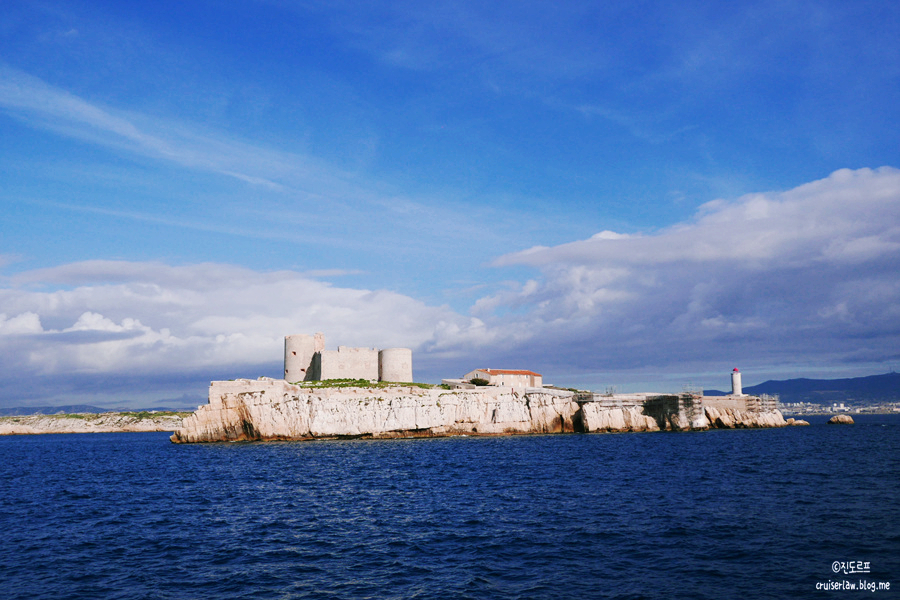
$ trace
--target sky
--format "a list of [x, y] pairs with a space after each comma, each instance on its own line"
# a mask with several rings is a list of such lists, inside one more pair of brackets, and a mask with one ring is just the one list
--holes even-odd
[[532, 369], [547, 383], [583, 389], [633, 391], [728, 389], [731, 368], [740, 367], [746, 386], [772, 379], [850, 377], [888, 372], [900, 363], [900, 3], [883, 1], [634, 2], [377, 2], [254, 0], [131, 3], [76, 0], [5, 0], [0, 31], [0, 407], [86, 403], [105, 407], [194, 406], [204, 403], [209, 380], [282, 375], [284, 335], [324, 331], [327, 346], [412, 347], [415, 380], [434, 383], [480, 368]]

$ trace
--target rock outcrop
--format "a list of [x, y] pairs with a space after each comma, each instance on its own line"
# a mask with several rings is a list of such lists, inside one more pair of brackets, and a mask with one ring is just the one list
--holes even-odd
[[174, 431], [181, 427], [184, 414], [160, 413], [149, 413], [99, 413], [44, 415], [34, 415], [0, 418], [0, 435], [59, 433], [96, 433]]
[[187, 418], [171, 438], [176, 443], [252, 440], [295, 440], [350, 437], [379, 438], [429, 436], [580, 432], [614, 432], [703, 429], [714, 427], [777, 427], [785, 425], [781, 413], [708, 408], [704, 415], [701, 402], [687, 402], [678, 396], [650, 396], [618, 406], [560, 389], [486, 387], [450, 391], [442, 389], [400, 385], [387, 387], [322, 387], [288, 383], [283, 380], [262, 379], [211, 383], [208, 403]]
[[641, 408], [637, 407], [624, 408], [606, 408], [597, 403], [590, 402], [582, 405], [582, 420], [584, 432], [616, 432], [659, 431], [660, 427], [656, 419], [643, 413]]
[[854, 424], [854, 420], [849, 415], [843, 414], [833, 416], [829, 419], [828, 424]]
[[703, 409], [711, 427], [728, 429], [733, 428], [754, 428], [777, 427], [785, 426], [786, 424], [780, 411], [761, 412], [743, 411], [733, 408], [719, 408], [708, 406]]
[[789, 426], [808, 426], [810, 425], [808, 421], [800, 419], [789, 418], [784, 422]]

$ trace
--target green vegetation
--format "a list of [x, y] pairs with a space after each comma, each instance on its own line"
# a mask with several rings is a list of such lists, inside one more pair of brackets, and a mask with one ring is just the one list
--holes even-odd
[[109, 413], [111, 414], [115, 414], [132, 417], [141, 420], [172, 416], [184, 418], [192, 414], [192, 412], [170, 411], [141, 411], [137, 412], [131, 412]]
[[409, 382], [391, 382], [371, 381], [363, 379], [332, 379], [328, 380], [295, 382], [294, 385], [315, 389], [326, 388], [343, 388], [347, 387], [366, 388], [376, 388], [380, 389], [400, 386], [417, 387], [423, 389], [432, 389], [438, 387], [432, 384]]
[[486, 379], [480, 378], [474, 378], [468, 381], [470, 383], [476, 386], [488, 386], [490, 383], [490, 381]]
[[91, 420], [95, 420], [101, 417], [103, 415], [99, 413], [59, 413], [61, 414], [47, 415], [32, 415], [39, 417], [41, 416], [59, 419], [70, 419]]
[[30, 419], [39, 418], [64, 419], [92, 420], [100, 417], [102, 415], [87, 413], [59, 413], [57, 414], [40, 414], [0, 417], [0, 421], [5, 421], [18, 423], [22, 422], [26, 422]]

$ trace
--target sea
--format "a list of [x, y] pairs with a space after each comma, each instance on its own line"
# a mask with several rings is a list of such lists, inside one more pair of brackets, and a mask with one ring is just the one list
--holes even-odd
[[175, 445], [165, 433], [140, 433], [3, 436], [0, 442], [0, 598], [107, 599], [412, 599], [416, 598], [513, 599], [607, 598], [611, 599], [900, 598], [900, 415], [854, 415], [855, 425], [826, 425], [823, 417], [810, 417], [810, 427], [673, 433], [589, 434]]

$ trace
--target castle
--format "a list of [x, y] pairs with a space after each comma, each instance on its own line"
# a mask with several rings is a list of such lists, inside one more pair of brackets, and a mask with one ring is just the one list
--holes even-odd
[[407, 348], [395, 348], [379, 350], [374, 348], [354, 348], [339, 346], [337, 350], [325, 350], [325, 340], [323, 332], [313, 335], [301, 334], [285, 336], [284, 379], [289, 382], [314, 381], [333, 379], [360, 379], [373, 381], [412, 382], [412, 350]]

